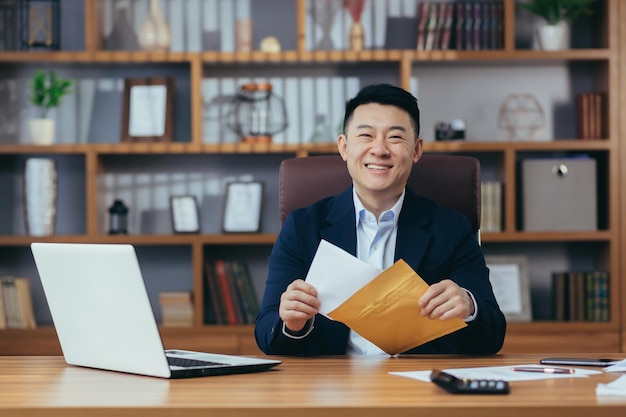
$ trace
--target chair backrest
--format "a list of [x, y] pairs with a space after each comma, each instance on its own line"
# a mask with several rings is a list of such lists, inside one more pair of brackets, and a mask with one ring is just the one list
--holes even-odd
[[[481, 196], [480, 179], [480, 164], [477, 158], [467, 156], [436, 154], [424, 154], [414, 166], [407, 183], [409, 188], [417, 194], [432, 199], [445, 208], [460, 211], [468, 217], [474, 232], [478, 233], [480, 226]], [[322, 198], [338, 194], [346, 189], [352, 183], [346, 164], [338, 154], [287, 159], [281, 162], [279, 173], [279, 210], [282, 223], [291, 210], [307, 206]]]

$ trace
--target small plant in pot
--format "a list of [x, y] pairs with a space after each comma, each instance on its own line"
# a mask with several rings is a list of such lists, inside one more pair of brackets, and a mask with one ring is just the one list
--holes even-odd
[[566, 49], [569, 45], [569, 24], [582, 15], [587, 15], [592, 14], [591, 4], [598, 0], [532, 0], [519, 6], [529, 11], [542, 18], [546, 23], [537, 27], [537, 34], [543, 50], [553, 50]]
[[29, 120], [29, 129], [32, 142], [36, 144], [51, 144], [54, 140], [54, 129], [55, 131], [54, 119], [48, 118], [48, 111], [60, 105], [63, 97], [71, 92], [72, 81], [58, 77], [54, 71], [45, 72], [39, 69], [32, 77], [30, 87], [30, 102], [39, 109], [39, 117]]

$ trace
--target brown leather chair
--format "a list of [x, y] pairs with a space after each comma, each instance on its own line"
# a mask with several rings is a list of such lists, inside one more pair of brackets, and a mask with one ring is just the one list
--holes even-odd
[[[444, 208], [456, 210], [465, 214], [472, 225], [473, 230], [479, 237], [481, 201], [480, 166], [478, 159], [466, 156], [438, 154], [424, 154], [414, 167], [408, 180], [408, 187], [417, 194], [434, 200]], [[291, 210], [307, 206], [322, 198], [338, 194], [346, 189], [352, 183], [346, 165], [339, 155], [324, 155], [289, 159], [282, 161], [279, 171], [279, 208], [281, 223]]]

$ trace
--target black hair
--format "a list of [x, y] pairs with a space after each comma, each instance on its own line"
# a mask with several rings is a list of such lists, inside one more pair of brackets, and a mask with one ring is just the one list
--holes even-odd
[[413, 123], [417, 137], [420, 131], [419, 110], [416, 98], [410, 93], [399, 87], [388, 84], [376, 84], [374, 85], [369, 85], [361, 89], [357, 95], [351, 99], [347, 101], [346, 106], [343, 124], [343, 131], [345, 135], [347, 125], [355, 110], [358, 106], [371, 103], [375, 103], [383, 105], [390, 105], [395, 106], [407, 112]]

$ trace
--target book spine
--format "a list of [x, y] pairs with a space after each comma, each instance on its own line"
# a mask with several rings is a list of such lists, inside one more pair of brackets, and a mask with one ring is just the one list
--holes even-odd
[[238, 324], [238, 316], [234, 299], [234, 294], [232, 294], [228, 280], [228, 274], [224, 260], [216, 260], [214, 264], [216, 275], [217, 276], [221, 292], [221, 298], [226, 308], [226, 314], [227, 324], [234, 325]]

